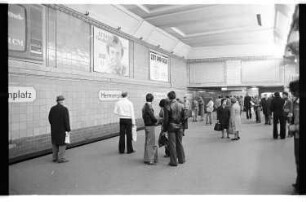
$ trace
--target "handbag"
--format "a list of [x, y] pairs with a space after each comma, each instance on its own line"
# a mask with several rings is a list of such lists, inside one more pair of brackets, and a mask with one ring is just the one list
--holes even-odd
[[159, 147], [160, 147], [164, 146], [168, 144], [168, 138], [166, 137], [166, 133], [165, 132], [161, 132], [159, 136], [158, 143]]
[[137, 128], [138, 127], [134, 126], [132, 128], [132, 139], [135, 143], [137, 140], [137, 130], [136, 132]]
[[70, 138], [70, 133], [69, 132], [65, 132], [65, 144], [70, 144], [71, 143]]
[[221, 128], [221, 124], [220, 123], [216, 123], [214, 127], [214, 130], [217, 131], [221, 131], [222, 129]]

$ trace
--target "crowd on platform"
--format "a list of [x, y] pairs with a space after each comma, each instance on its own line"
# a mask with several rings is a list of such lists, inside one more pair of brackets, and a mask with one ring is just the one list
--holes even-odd
[[[281, 97], [279, 92], [261, 98], [257, 96], [252, 97], [247, 94], [244, 98], [241, 96], [227, 96], [225, 97], [219, 96], [214, 103], [212, 98], [208, 98], [207, 105], [202, 97], [197, 97], [190, 103], [186, 95], [182, 101], [176, 97], [176, 93], [172, 91], [167, 94], [167, 98], [163, 99], [159, 102], [160, 109], [158, 117], [155, 115], [152, 103], [154, 99], [153, 94], [149, 93], [145, 96], [146, 101], [142, 109], [142, 116], [145, 127], [144, 162], [149, 165], [155, 165], [158, 161], [158, 147], [165, 146], [165, 157], [170, 157], [169, 166], [175, 166], [186, 162], [184, 149], [182, 141], [186, 129], [188, 129], [188, 119], [192, 117], [192, 122], [197, 122], [200, 114], [200, 121], [204, 121], [204, 115], [206, 111], [206, 125], [212, 125], [212, 113], [216, 111], [217, 117], [214, 129], [222, 133], [221, 138], [225, 138], [225, 131], [228, 139], [230, 134], [235, 134], [232, 140], [236, 141], [240, 139], [241, 129], [241, 119], [242, 111], [245, 111], [247, 120], [251, 120], [255, 113], [255, 119], [256, 123], [261, 123], [261, 111], [264, 115], [266, 125], [271, 125], [271, 118], [273, 118], [273, 138], [277, 139], [279, 135], [281, 139], [285, 139], [286, 129], [288, 127], [288, 137], [294, 137], [294, 143], [297, 174], [299, 172], [299, 98], [298, 80], [290, 83], [290, 90], [292, 97], [288, 96], [288, 92], [283, 92]], [[49, 121], [51, 125], [51, 137], [54, 162], [63, 163], [68, 161], [64, 156], [67, 144], [66, 138], [70, 131], [69, 114], [68, 109], [63, 104], [64, 100], [64, 96], [57, 96], [57, 104], [51, 108], [49, 115]], [[123, 92], [119, 101], [115, 103], [114, 113], [119, 116], [120, 133], [119, 138], [119, 153], [124, 154], [126, 144], [128, 154], [134, 153], [133, 144], [133, 133], [136, 133], [136, 126], [133, 103], [128, 98], [128, 92]], [[158, 139], [158, 146], [156, 144], [155, 127], [161, 124], [161, 130]], [[299, 191], [299, 176], [297, 176], [296, 183], [292, 185]], [[278, 134], [278, 124], [280, 124], [280, 134]]]

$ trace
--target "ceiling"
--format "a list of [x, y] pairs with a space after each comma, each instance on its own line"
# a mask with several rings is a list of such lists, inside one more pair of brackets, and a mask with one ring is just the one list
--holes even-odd
[[243, 4], [214, 4], [170, 5], [160, 5], [156, 4], [152, 5], [147, 4], [139, 5], [130, 5], [124, 4], [123, 7], [129, 11], [145, 20], [147, 22], [157, 27], [171, 35], [193, 48], [220, 46], [242, 45], [280, 43], [285, 43], [287, 38], [294, 8], [294, 4], [288, 5], [262, 4], [255, 5]]

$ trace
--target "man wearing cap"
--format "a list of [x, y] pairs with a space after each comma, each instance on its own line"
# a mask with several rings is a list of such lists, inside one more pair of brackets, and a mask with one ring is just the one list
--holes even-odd
[[48, 116], [49, 122], [51, 126], [51, 138], [52, 146], [53, 158], [53, 162], [64, 163], [64, 162], [68, 162], [68, 160], [64, 158], [64, 156], [66, 148], [65, 140], [66, 132], [70, 132], [69, 112], [67, 108], [63, 105], [64, 103], [64, 97], [61, 95], [56, 97], [57, 105], [53, 106], [50, 111]]
[[127, 137], [127, 152], [128, 154], [136, 152], [133, 150], [132, 141], [132, 128], [135, 124], [135, 119], [133, 103], [129, 100], [128, 99], [128, 93], [126, 92], [122, 92], [121, 96], [123, 97], [115, 104], [114, 113], [118, 115], [119, 117], [120, 130], [119, 147], [119, 154], [123, 154], [125, 150], [125, 133]]

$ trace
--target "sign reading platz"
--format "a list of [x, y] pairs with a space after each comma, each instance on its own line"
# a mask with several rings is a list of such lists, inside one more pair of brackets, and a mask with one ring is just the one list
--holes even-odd
[[32, 87], [18, 87], [14, 86], [16, 87], [9, 87], [8, 100], [8, 101], [12, 103], [27, 102], [33, 102], [36, 98], [36, 90]]

